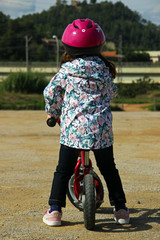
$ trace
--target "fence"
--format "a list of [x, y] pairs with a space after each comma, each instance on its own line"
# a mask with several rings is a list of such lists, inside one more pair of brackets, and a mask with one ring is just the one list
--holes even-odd
[[[145, 76], [149, 77], [156, 82], [160, 82], [160, 63], [155, 64], [151, 63], [123, 63], [123, 65], [118, 67], [118, 63], [116, 63], [117, 71], [117, 77], [114, 82], [118, 82], [121, 81], [125, 83], [131, 83], [134, 79], [134, 81]], [[5, 79], [8, 75], [11, 72], [15, 72], [22, 71], [26, 72], [28, 69], [25, 62], [0, 62], [0, 79], [1, 81]], [[34, 72], [36, 71], [39, 72], [45, 73], [46, 77], [50, 78], [52, 76], [57, 72], [57, 66], [55, 62], [30, 62], [29, 65], [29, 69]]]
[[[137, 110], [144, 109], [154, 111], [160, 111], [160, 96], [154, 96], [154, 97], [149, 99], [148, 102], [144, 103], [144, 101], [140, 99], [134, 99], [130, 101], [127, 99], [120, 97], [122, 98], [115, 99], [112, 104], [112, 110], [119, 111], [117, 110], [124, 111], [130, 108], [131, 109], [135, 108], [134, 111], [137, 109]], [[134, 108], [133, 106], [134, 104]], [[131, 106], [133, 107], [130, 107]]]

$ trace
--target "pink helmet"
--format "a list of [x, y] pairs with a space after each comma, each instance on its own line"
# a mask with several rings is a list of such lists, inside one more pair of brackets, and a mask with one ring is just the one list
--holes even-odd
[[98, 24], [89, 19], [78, 19], [73, 21], [73, 23], [68, 25], [65, 30], [62, 37], [62, 41], [67, 52], [72, 55], [79, 55], [90, 54], [94, 55], [100, 53], [101, 48], [104, 42], [105, 42], [105, 38], [104, 34], [102, 30]]

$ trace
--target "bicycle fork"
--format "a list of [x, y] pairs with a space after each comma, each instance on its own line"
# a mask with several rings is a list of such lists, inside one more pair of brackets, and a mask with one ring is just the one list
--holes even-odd
[[88, 174], [92, 168], [92, 163], [90, 159], [89, 158], [89, 151], [81, 151], [79, 156], [79, 160], [77, 162], [75, 169], [75, 177], [74, 186], [75, 194], [78, 201], [79, 199], [79, 198], [82, 192], [81, 189], [81, 182], [86, 174]]
[[[89, 151], [81, 151], [79, 156], [80, 158], [77, 162], [77, 164], [75, 168], [75, 174], [74, 189], [77, 200], [78, 202], [82, 196], [83, 193], [81, 188], [82, 182], [84, 178], [84, 176], [90, 173], [92, 174], [93, 167], [92, 166], [92, 162], [89, 157]], [[97, 196], [97, 200], [100, 200], [100, 196], [101, 192], [100, 185], [99, 181], [95, 178], [94, 179], [96, 192]]]

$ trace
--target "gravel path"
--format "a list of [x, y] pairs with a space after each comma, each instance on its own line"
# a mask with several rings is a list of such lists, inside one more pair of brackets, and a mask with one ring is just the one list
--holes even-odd
[[[107, 190], [104, 183], [105, 191], [105, 200], [101, 207], [97, 210], [96, 217], [96, 225], [94, 231], [88, 231], [84, 228], [83, 219], [83, 213], [78, 210], [67, 200], [67, 206], [63, 211], [63, 219], [61, 227], [49, 227], [42, 222], [43, 213], [48, 207], [47, 201], [49, 196], [53, 173], [57, 163], [59, 147], [59, 128], [58, 126], [53, 129], [48, 128], [45, 123], [46, 114], [42, 111], [0, 111], [0, 140], [1, 138], [0, 150], [0, 239], [11, 240], [11, 239], [28, 240], [45, 240], [49, 239], [64, 240], [99, 240], [103, 239], [116, 240], [137, 240], [148, 239], [146, 240], [160, 239], [160, 212], [159, 208], [160, 190], [159, 180], [160, 172], [160, 113], [156, 112], [113, 112], [114, 119], [113, 123], [115, 138], [114, 150], [117, 167], [121, 176], [126, 195], [131, 218], [130, 224], [123, 226], [116, 225], [113, 220], [112, 209], [109, 204]], [[104, 182], [94, 162], [95, 170]], [[90, 157], [93, 159], [92, 152]]]

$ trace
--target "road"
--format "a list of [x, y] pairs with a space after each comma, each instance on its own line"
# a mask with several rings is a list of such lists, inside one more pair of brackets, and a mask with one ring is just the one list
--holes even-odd
[[44, 111], [0, 111], [0, 140], [1, 138], [0, 150], [0, 239], [9, 240], [15, 239], [24, 240], [45, 240], [49, 239], [60, 240], [102, 240], [106, 239], [111, 240], [143, 240], [160, 239], [159, 223], [160, 223], [159, 199], [160, 193], [159, 177], [160, 169], [160, 127], [159, 123], [160, 117], [160, 112], [113, 112], [113, 126], [115, 138], [114, 151], [116, 163], [120, 173], [127, 199], [127, 205], [130, 210], [130, 224], [124, 226], [120, 226], [114, 223], [113, 218], [112, 210], [108, 200], [108, 193], [103, 180], [93, 159], [95, 170], [101, 178], [105, 189], [105, 200], [101, 207], [97, 210], [95, 231], [90, 231], [86, 230], [83, 223], [83, 213], [77, 209], [67, 200], [67, 206], [63, 211], [62, 226], [54, 228], [46, 226], [42, 221], [43, 213], [48, 207], [48, 199], [50, 191], [53, 173], [57, 163], [59, 146], [59, 126], [52, 129], [46, 126], [45, 121], [46, 115]]

